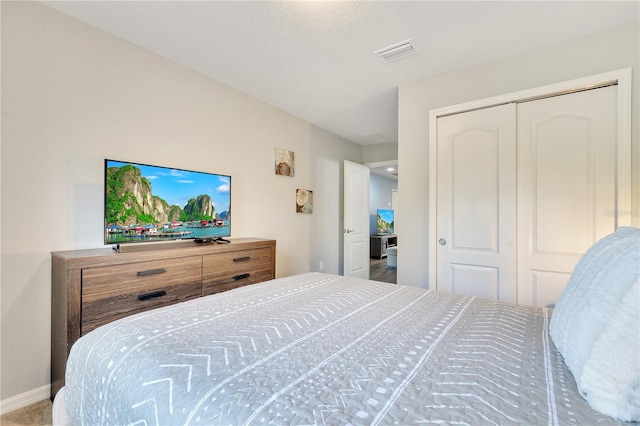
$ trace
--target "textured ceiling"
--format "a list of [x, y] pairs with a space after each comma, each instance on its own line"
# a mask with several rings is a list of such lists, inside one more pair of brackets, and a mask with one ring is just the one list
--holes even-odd
[[[357, 143], [366, 144], [397, 142], [398, 86], [404, 83], [589, 33], [639, 19], [639, 3], [635, 1], [618, 2], [604, 1], [465, 2], [459, 1], [267, 1], [48, 1], [44, 3], [91, 25], [183, 65]], [[410, 39], [418, 53], [386, 64], [374, 51]]]

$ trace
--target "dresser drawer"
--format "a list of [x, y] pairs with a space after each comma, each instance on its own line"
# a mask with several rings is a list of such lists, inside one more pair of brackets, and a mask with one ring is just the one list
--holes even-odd
[[272, 248], [261, 248], [257, 249], [247, 250], [207, 256], [203, 256], [203, 271], [202, 294], [206, 295], [228, 290], [245, 285], [261, 282], [275, 278], [275, 272], [273, 266]]
[[195, 256], [168, 260], [143, 262], [115, 266], [86, 268], [82, 272], [82, 335], [98, 326], [105, 324], [123, 316], [201, 296], [201, 283], [202, 257]]

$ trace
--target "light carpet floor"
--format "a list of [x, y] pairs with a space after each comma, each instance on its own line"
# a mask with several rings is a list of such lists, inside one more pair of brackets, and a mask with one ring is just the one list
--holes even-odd
[[36, 403], [28, 406], [8, 413], [0, 417], [0, 426], [52, 426], [52, 402], [48, 399]]

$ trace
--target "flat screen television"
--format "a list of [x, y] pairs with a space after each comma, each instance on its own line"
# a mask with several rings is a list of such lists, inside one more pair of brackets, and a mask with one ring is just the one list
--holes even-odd
[[104, 226], [105, 244], [116, 244], [183, 239], [193, 239], [205, 241], [212, 241], [231, 236], [231, 176], [106, 159], [104, 173]]
[[379, 235], [394, 234], [394, 210], [384, 209], [377, 209], [377, 234]]

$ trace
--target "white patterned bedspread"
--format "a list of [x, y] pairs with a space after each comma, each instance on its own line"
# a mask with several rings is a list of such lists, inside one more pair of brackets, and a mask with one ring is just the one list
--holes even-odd
[[610, 424], [616, 421], [591, 410], [578, 392], [572, 376], [550, 339], [548, 329], [551, 311], [370, 281], [313, 273], [262, 283], [132, 316], [102, 327], [81, 338], [72, 348], [67, 367], [65, 404], [73, 424], [163, 425], [246, 424], [350, 424], [354, 425], [435, 423], [483, 425], [496, 424]]

